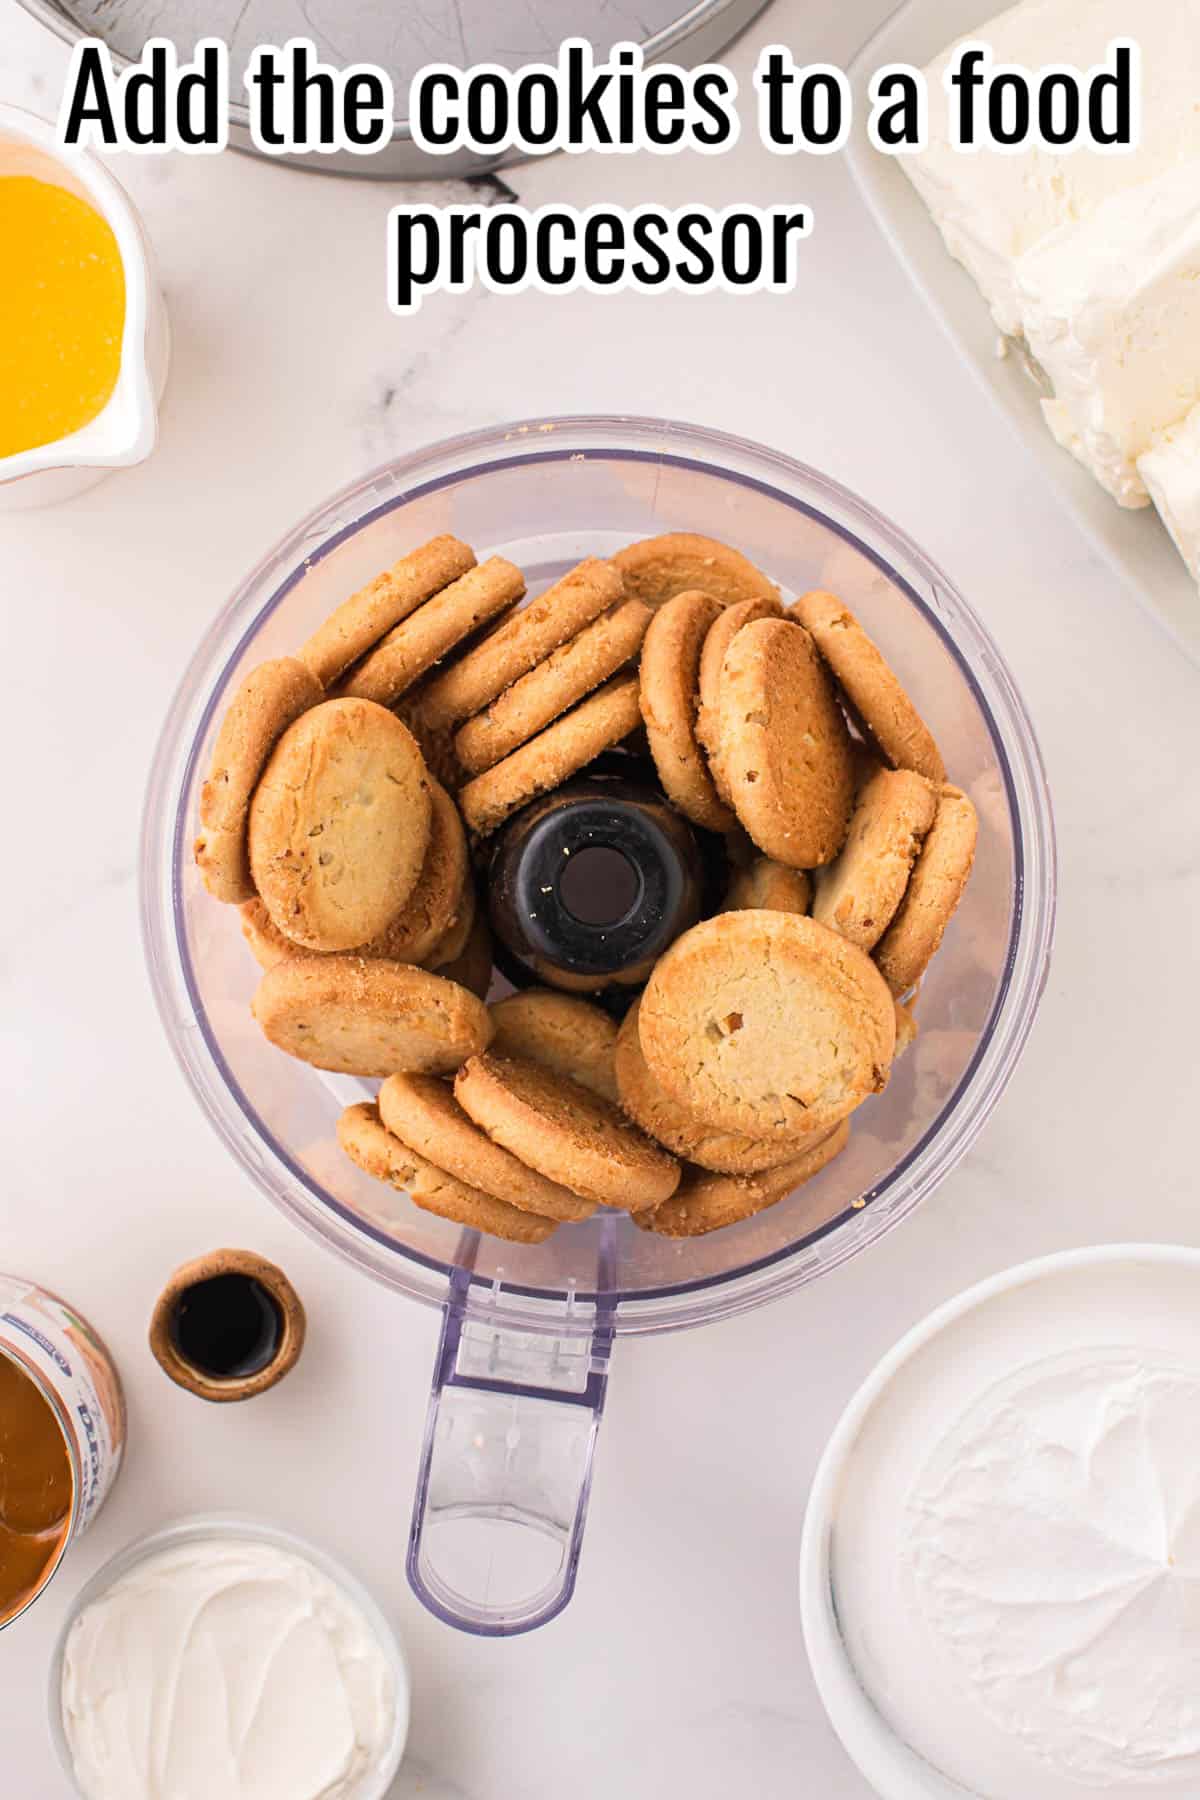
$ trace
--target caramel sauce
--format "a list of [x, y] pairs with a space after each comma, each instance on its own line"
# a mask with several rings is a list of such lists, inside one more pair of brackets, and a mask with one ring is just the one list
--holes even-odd
[[31, 1378], [12, 1360], [0, 1352], [0, 1625], [17, 1613], [35, 1596], [53, 1569], [69, 1531], [73, 1493], [73, 1478], [68, 1448], [53, 1409]]

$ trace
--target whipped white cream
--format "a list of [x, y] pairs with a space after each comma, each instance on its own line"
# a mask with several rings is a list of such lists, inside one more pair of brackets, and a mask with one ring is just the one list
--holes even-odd
[[1200, 1782], [1200, 1458], [1196, 1454], [1200, 1407], [1200, 1373], [1141, 1363], [1126, 1352], [1097, 1349], [1026, 1365], [970, 1409], [938, 1445], [908, 1500], [904, 1553], [914, 1601], [961, 1671], [963, 1683], [993, 1721], [1050, 1768], [1073, 1780], [1115, 1785], [1191, 1767], [1193, 1782]]
[[1194, 1798], [1200, 1791], [1200, 1329], [1195, 1272], [1132, 1262], [1048, 1277], [984, 1303], [920, 1349], [880, 1397], [854, 1446], [835, 1513], [833, 1582], [843, 1636], [863, 1686], [900, 1737], [935, 1767], [983, 1800], [1072, 1800], [1121, 1794]]
[[67, 1638], [62, 1681], [62, 1717], [80, 1791], [91, 1800], [340, 1800], [354, 1800], [392, 1738], [398, 1700], [390, 1662], [361, 1610], [319, 1570], [298, 1556], [258, 1541], [216, 1537], [153, 1555], [117, 1581], [82, 1613]]

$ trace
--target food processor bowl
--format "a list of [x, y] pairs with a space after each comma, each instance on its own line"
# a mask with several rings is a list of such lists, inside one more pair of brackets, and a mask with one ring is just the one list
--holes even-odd
[[[388, 465], [340, 492], [298, 525], [247, 578], [199, 646], [167, 718], [147, 797], [142, 866], [143, 921], [149, 969], [168, 1036], [199, 1102], [236, 1159], [275, 1203], [316, 1238], [407, 1297], [442, 1308], [443, 1320], [409, 1552], [409, 1576], [422, 1601], [448, 1623], [483, 1634], [509, 1634], [542, 1624], [565, 1606], [574, 1584], [609, 1358], [617, 1337], [706, 1324], [791, 1292], [875, 1243], [912, 1211], [966, 1152], [1006, 1084], [1027, 1037], [1045, 981], [1053, 929], [1055, 860], [1051, 810], [1033, 729], [997, 648], [954, 586], [903, 534], [844, 488], [778, 452], [694, 426], [634, 418], [549, 418], [464, 435]], [[331, 608], [403, 553], [440, 531], [515, 560], [536, 592], [582, 558], [664, 530], [698, 531], [733, 543], [793, 593], [821, 585], [842, 597], [896, 665], [981, 818], [974, 876], [919, 993], [920, 1036], [897, 1064], [888, 1088], [855, 1113], [848, 1149], [796, 1194], [743, 1223], [696, 1240], [660, 1239], [607, 1209], [533, 1247], [500, 1242], [426, 1213], [352, 1164], [335, 1144], [337, 1114], [376, 1085], [322, 1073], [281, 1053], [262, 1036], [249, 1011], [259, 972], [242, 939], [236, 911], [207, 896], [192, 857], [198, 798], [221, 715], [239, 680], [260, 660], [293, 652]]]

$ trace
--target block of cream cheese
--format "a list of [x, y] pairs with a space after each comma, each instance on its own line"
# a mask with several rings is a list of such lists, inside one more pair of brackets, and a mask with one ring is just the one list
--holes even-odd
[[1084, 221], [1057, 229], [1025, 253], [1014, 268], [1014, 281], [1026, 342], [1052, 384], [1054, 397], [1043, 405], [1050, 429], [1122, 506], [1147, 505], [1147, 490], [1135, 464], [1162, 432], [1183, 418], [1200, 398], [1200, 162], [1199, 158], [1110, 197]]
[[1137, 469], [1147, 491], [1193, 577], [1200, 583], [1200, 405], [1196, 405], [1183, 421], [1163, 432], [1151, 448], [1138, 458]]
[[941, 77], [963, 39], [955, 42], [925, 70], [929, 88], [930, 133], [928, 150], [899, 160], [933, 216], [951, 254], [965, 266], [983, 292], [1002, 333], [1018, 336], [1023, 328], [1015, 286], [1015, 265], [1022, 255], [1056, 229], [1090, 217], [1110, 197], [1200, 155], [1200, 0], [1117, 0], [1027, 0], [968, 34], [969, 40], [990, 43], [996, 61], [1036, 68], [1065, 63], [1085, 70], [1103, 61], [1111, 39], [1134, 35], [1142, 51], [1142, 129], [1140, 145], [1132, 152], [1102, 153], [1083, 148], [1064, 155], [1036, 147], [1014, 153], [960, 152], [949, 141], [949, 102]]

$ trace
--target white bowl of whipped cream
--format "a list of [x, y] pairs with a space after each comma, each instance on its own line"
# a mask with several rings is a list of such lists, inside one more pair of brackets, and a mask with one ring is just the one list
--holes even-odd
[[326, 1554], [288, 1533], [247, 1520], [224, 1516], [188, 1518], [125, 1550], [102, 1568], [77, 1597], [57, 1645], [50, 1676], [50, 1725], [64, 1768], [82, 1800], [156, 1800], [194, 1794], [229, 1800], [384, 1800], [403, 1755], [409, 1722], [410, 1684], [404, 1654], [395, 1633], [365, 1589]]
[[1200, 1794], [1200, 1250], [1120, 1244], [1077, 1251], [1021, 1266], [970, 1290], [926, 1318], [882, 1360], [849, 1405], [827, 1447], [812, 1487], [801, 1551], [801, 1600], [807, 1648], [820, 1695], [845, 1748], [883, 1800], [1076, 1800], [1134, 1794], [1169, 1800]]

